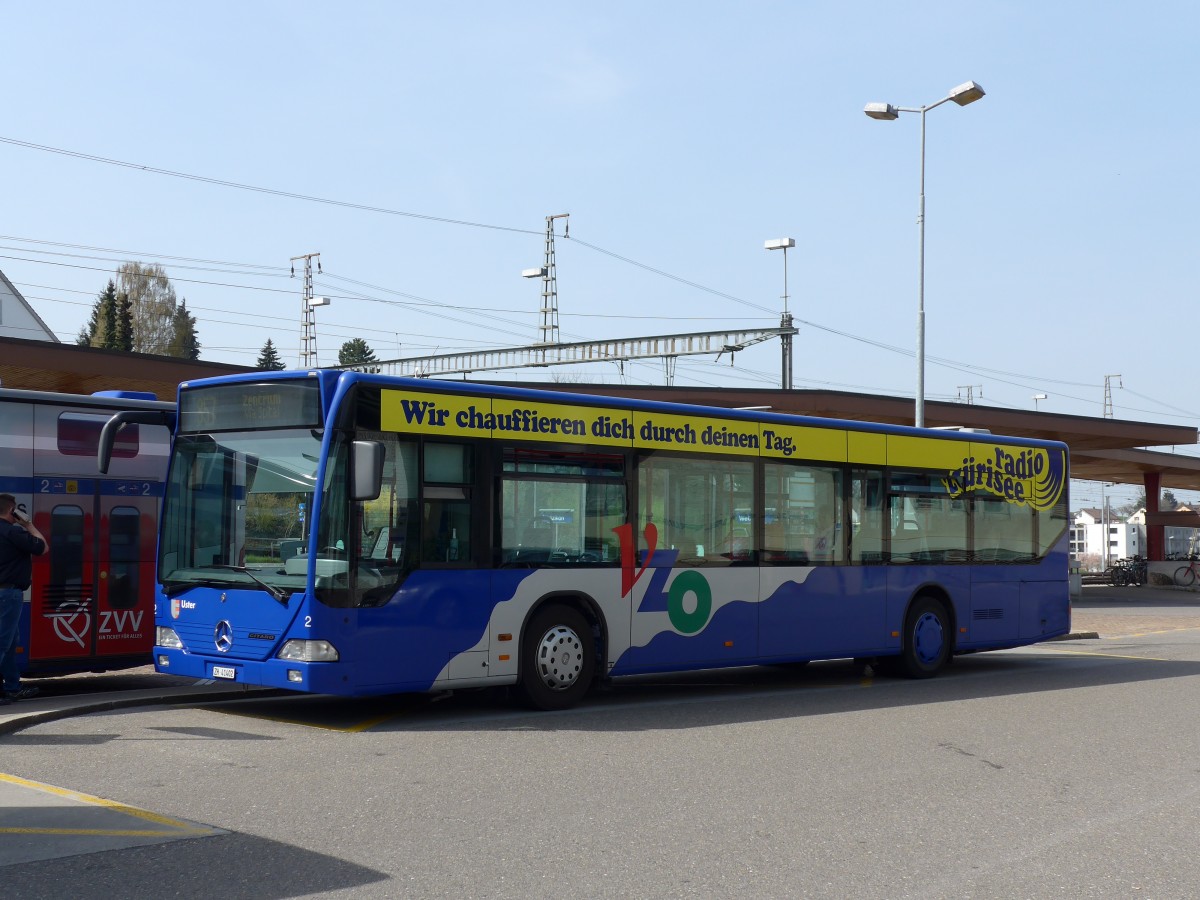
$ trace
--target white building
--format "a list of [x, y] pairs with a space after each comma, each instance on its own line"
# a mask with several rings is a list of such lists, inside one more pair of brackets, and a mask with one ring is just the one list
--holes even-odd
[[1076, 514], [1070, 540], [1070, 551], [1074, 558], [1080, 562], [1084, 570], [1101, 570], [1114, 561], [1138, 555], [1145, 555], [1146, 538], [1145, 523], [1145, 510], [1140, 510], [1128, 519], [1123, 519], [1109, 510], [1106, 518], [1101, 509], [1083, 509]]
[[60, 341], [4, 274], [0, 270], [0, 337], [6, 337], [56, 342]]
[[[1164, 526], [1163, 551], [1167, 558], [1177, 558], [1200, 552], [1200, 529], [1188, 527], [1178, 527]], [[1140, 526], [1145, 534], [1145, 510], [1141, 509], [1129, 518], [1129, 522]], [[1194, 507], [1186, 505], [1177, 506], [1175, 511], [1184, 512], [1194, 512]]]

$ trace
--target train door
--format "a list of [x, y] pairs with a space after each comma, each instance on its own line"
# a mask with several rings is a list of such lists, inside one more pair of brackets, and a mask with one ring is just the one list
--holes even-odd
[[158, 483], [42, 477], [36, 480], [32, 501], [34, 521], [50, 543], [50, 554], [35, 558], [28, 655], [29, 669], [56, 668], [54, 663], [96, 657], [96, 669], [103, 669], [117, 657], [143, 657], [148, 664], [153, 634], [153, 565]]
[[31, 516], [50, 544], [49, 554], [35, 558], [31, 596], [27, 666], [30, 672], [97, 670], [149, 663], [154, 631], [154, 562], [158, 507], [161, 496], [163, 460], [158, 441], [151, 442], [134, 426], [123, 431], [113, 451], [124, 477], [95, 478], [95, 444], [108, 412], [39, 409], [36, 417], [39, 440], [31, 489]]

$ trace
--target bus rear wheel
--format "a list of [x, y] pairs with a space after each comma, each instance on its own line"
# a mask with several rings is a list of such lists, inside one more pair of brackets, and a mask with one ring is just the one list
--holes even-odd
[[928, 596], [921, 596], [914, 601], [906, 619], [902, 652], [899, 661], [901, 672], [911, 678], [929, 678], [937, 675], [950, 659], [953, 637], [947, 611], [943, 604]]
[[539, 710], [558, 710], [570, 708], [578, 703], [591, 687], [595, 671], [595, 641], [590, 624], [576, 608], [560, 604], [553, 604], [538, 611], [527, 625], [523, 641], [518, 686], [520, 697], [526, 705]]

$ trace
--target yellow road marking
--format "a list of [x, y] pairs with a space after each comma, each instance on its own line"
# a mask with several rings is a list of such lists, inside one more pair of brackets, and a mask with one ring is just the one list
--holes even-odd
[[1112, 640], [1133, 637], [1151, 636], [1155, 635], [1172, 633], [1180, 631], [1193, 630], [1198, 630], [1198, 626], [1182, 626], [1171, 628], [1154, 631], [1138, 632], [1103, 637], [1106, 640]]
[[1066, 654], [1091, 656], [1108, 658], [1123, 659], [1146, 661], [1157, 661], [1170, 662], [1175, 660], [1163, 658], [1115, 654], [1075, 650], [1063, 648], [1046, 646], [1040, 646], [1039, 649]]
[[[26, 779], [0, 772], [0, 781], [100, 807], [170, 828], [170, 832], [155, 831], [147, 833], [153, 836], [176, 834], [213, 834], [213, 829], [192, 824], [110, 800]], [[38, 830], [0, 828], [0, 833], [44, 833]], [[90, 833], [55, 829], [45, 831], [45, 833]], [[128, 834], [123, 831], [98, 831], [105, 834]], [[136, 832], [143, 835], [148, 832]]]
[[360, 733], [389, 720], [403, 715], [403, 713], [391, 713], [378, 716], [348, 727], [342, 727], [295, 719], [284, 718], [228, 708], [224, 708], [219, 711], [227, 715], [239, 716], [289, 725], [307, 727], [312, 727], [339, 733]]

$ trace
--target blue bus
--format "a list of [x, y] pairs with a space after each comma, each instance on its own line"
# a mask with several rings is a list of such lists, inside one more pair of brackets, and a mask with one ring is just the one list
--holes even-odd
[[934, 676], [955, 654], [1028, 645], [1069, 631], [1067, 453], [1062, 443], [676, 404], [326, 370], [245, 374], [183, 383], [180, 388], [158, 550], [155, 663], [159, 672], [320, 693], [355, 696], [509, 685], [532, 708], [559, 709], [574, 705], [601, 679], [656, 672], [853, 658], [915, 678]]

